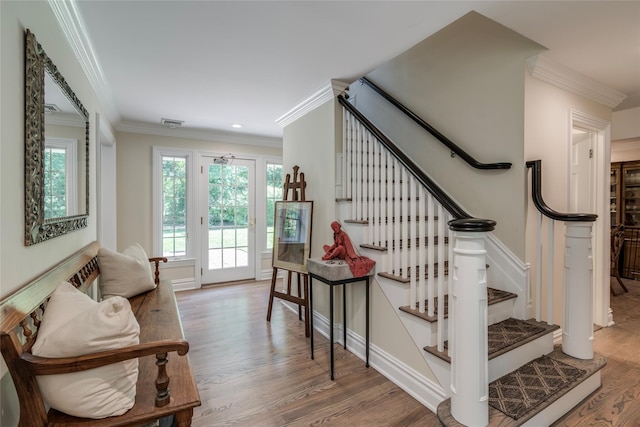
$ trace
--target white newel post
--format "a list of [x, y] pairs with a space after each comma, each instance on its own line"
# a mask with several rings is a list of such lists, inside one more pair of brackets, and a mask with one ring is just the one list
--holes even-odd
[[486, 258], [485, 241], [487, 232], [495, 229], [495, 222], [490, 220], [474, 219], [464, 219], [449, 221], [450, 229], [454, 231], [455, 245], [453, 251], [453, 277], [449, 305], [449, 336], [451, 364], [451, 415], [459, 422], [467, 426], [488, 426], [488, 383], [487, 304]]
[[566, 221], [564, 264], [564, 287], [562, 351], [569, 356], [581, 359], [593, 359], [593, 270], [591, 240], [593, 222], [574, 222]]

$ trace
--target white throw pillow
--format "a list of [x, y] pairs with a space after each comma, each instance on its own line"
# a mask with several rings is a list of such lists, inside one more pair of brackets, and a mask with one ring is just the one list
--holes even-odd
[[[32, 351], [34, 355], [45, 357], [72, 357], [139, 344], [139, 326], [127, 299], [120, 297], [111, 298], [98, 303], [67, 282], [63, 282], [52, 294], [46, 308]], [[65, 374], [37, 376], [37, 380], [44, 399], [49, 406], [73, 416], [97, 419], [123, 414], [134, 405], [138, 372], [138, 360], [134, 359], [89, 370]]]
[[153, 289], [156, 287], [152, 273], [149, 260], [143, 248], [138, 244], [134, 244], [126, 249], [121, 253], [105, 248], [100, 248], [97, 255], [101, 274], [100, 285], [101, 294], [103, 298], [109, 298], [113, 296], [120, 296], [128, 298]]

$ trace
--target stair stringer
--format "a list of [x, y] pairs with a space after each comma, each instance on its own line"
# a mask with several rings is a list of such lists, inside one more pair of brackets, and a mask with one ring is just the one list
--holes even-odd
[[529, 319], [533, 317], [533, 304], [530, 289], [530, 266], [521, 260], [492, 233], [488, 233], [485, 242], [487, 264], [491, 267], [487, 269], [487, 280], [491, 287], [497, 289], [514, 293], [518, 296], [515, 300], [513, 311], [513, 317], [523, 320]]
[[441, 389], [444, 395], [443, 400], [450, 397], [450, 365], [446, 362], [432, 356], [422, 349], [426, 346], [431, 344], [435, 339], [437, 326], [436, 323], [430, 323], [417, 317], [401, 311], [399, 307], [409, 304], [409, 285], [403, 284], [376, 275], [375, 280], [378, 284], [388, 302], [391, 306], [414, 343], [420, 351], [420, 353], [436, 378]]

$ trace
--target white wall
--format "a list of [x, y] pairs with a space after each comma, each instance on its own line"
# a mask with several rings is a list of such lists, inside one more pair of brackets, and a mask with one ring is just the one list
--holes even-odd
[[[280, 146], [274, 147], [242, 144], [169, 136], [150, 135], [126, 132], [117, 132], [118, 147], [116, 152], [117, 164], [117, 213], [118, 223], [117, 244], [120, 251], [134, 243], [140, 243], [148, 254], [153, 253], [152, 225], [152, 198], [153, 194], [152, 183], [152, 151], [154, 146], [167, 147], [194, 150], [195, 152], [221, 155], [231, 153], [236, 156], [250, 155], [254, 158], [260, 157], [272, 159], [282, 157], [282, 150]], [[189, 279], [194, 277], [194, 265], [184, 268], [163, 272], [163, 278], [172, 280]], [[262, 268], [270, 270], [272, 257], [263, 253]], [[258, 185], [264, 182], [264, 177], [257, 177]]]
[[[570, 111], [575, 110], [598, 118], [606, 122], [611, 122], [611, 108], [536, 79], [525, 72], [526, 93], [525, 144], [525, 160], [542, 160], [542, 196], [549, 207], [560, 212], [569, 212], [569, 161]], [[562, 321], [562, 298], [564, 239], [565, 227], [563, 223], [558, 223], [554, 229], [556, 244], [554, 251], [555, 261], [554, 279], [555, 285], [555, 299], [554, 322], [560, 325]], [[526, 262], [534, 262], [536, 250], [536, 234], [537, 210], [528, 202], [526, 230], [527, 253]], [[596, 228], [608, 230], [609, 215], [600, 215], [594, 227], [594, 233]], [[526, 187], [527, 201], [530, 201], [530, 189], [526, 176], [521, 185]], [[605, 251], [606, 260], [595, 260], [608, 266], [608, 251]], [[533, 264], [531, 281], [535, 284], [535, 264]], [[604, 156], [610, 155], [606, 148], [600, 154]], [[608, 245], [607, 235], [601, 237]], [[605, 173], [604, 179], [608, 182], [610, 177]], [[543, 278], [548, 273], [543, 270]], [[547, 312], [544, 306], [543, 313]]]
[[[0, 223], [0, 275], [0, 298], [8, 295], [39, 274], [96, 238], [96, 214], [95, 169], [96, 165], [95, 122], [95, 113], [102, 110], [92, 89], [64, 36], [47, 2], [43, 1], [1, 1], [0, 6], [0, 197], [1, 202]], [[90, 214], [87, 227], [60, 237], [28, 247], [24, 244], [24, 85], [24, 30], [30, 29], [90, 114]], [[15, 394], [3, 360], [0, 375], [4, 375], [0, 384], [2, 395], [0, 425], [10, 427], [17, 424], [18, 410], [15, 401]]]
[[[631, 139], [627, 139], [623, 140], [612, 141], [611, 146], [611, 162], [616, 162], [631, 161], [640, 160], [640, 138], [635, 138]], [[612, 125], [615, 126], [615, 120]]]
[[[297, 164], [305, 175], [307, 200], [314, 200], [311, 258], [320, 258], [323, 254], [322, 245], [333, 243], [333, 234], [330, 226], [331, 222], [339, 218], [336, 202], [335, 178], [336, 154], [342, 148], [342, 108], [334, 98], [285, 127], [283, 136], [284, 172], [291, 173], [293, 166]], [[376, 346], [402, 361], [434, 382], [438, 381], [426, 363], [420, 349], [416, 347], [396, 314], [397, 307], [392, 307], [374, 279], [371, 285], [371, 315], [370, 334], [371, 344]], [[361, 336], [365, 336], [365, 327], [363, 307], [364, 296], [364, 286], [355, 285], [348, 291], [348, 327]], [[329, 314], [329, 287], [314, 280], [313, 287], [314, 310], [327, 318]], [[336, 321], [342, 317], [336, 310]], [[336, 300], [340, 302], [341, 298], [336, 292]]]
[[513, 162], [511, 170], [483, 171], [474, 169], [459, 158], [451, 158], [450, 150], [397, 111], [370, 90], [356, 82], [350, 86], [350, 94], [355, 94], [355, 104], [433, 179], [473, 216], [497, 220], [497, 226], [494, 234], [520, 258], [524, 258], [524, 211], [525, 201], [521, 183], [524, 178], [524, 92], [523, 71], [526, 58], [545, 49], [505, 27], [474, 12], [471, 12], [402, 54], [372, 71], [367, 76], [464, 150], [481, 162]]

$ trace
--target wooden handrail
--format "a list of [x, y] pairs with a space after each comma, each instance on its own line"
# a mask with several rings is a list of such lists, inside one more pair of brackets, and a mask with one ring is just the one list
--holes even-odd
[[450, 149], [452, 153], [461, 158], [471, 166], [477, 169], [487, 170], [504, 169], [510, 169], [513, 164], [509, 162], [483, 163], [478, 161], [449, 139], [424, 120], [374, 83], [366, 77], [363, 77], [359, 80], [370, 87], [376, 92], [410, 118], [448, 148]]
[[575, 222], [583, 221], [584, 222], [592, 222], [596, 220], [598, 215], [594, 214], [580, 213], [560, 213], [550, 208], [544, 201], [541, 193], [542, 189], [541, 178], [541, 160], [537, 160], [533, 161], [526, 161], [526, 167], [532, 169], [532, 192], [531, 196], [535, 206], [544, 215], [555, 220]]

